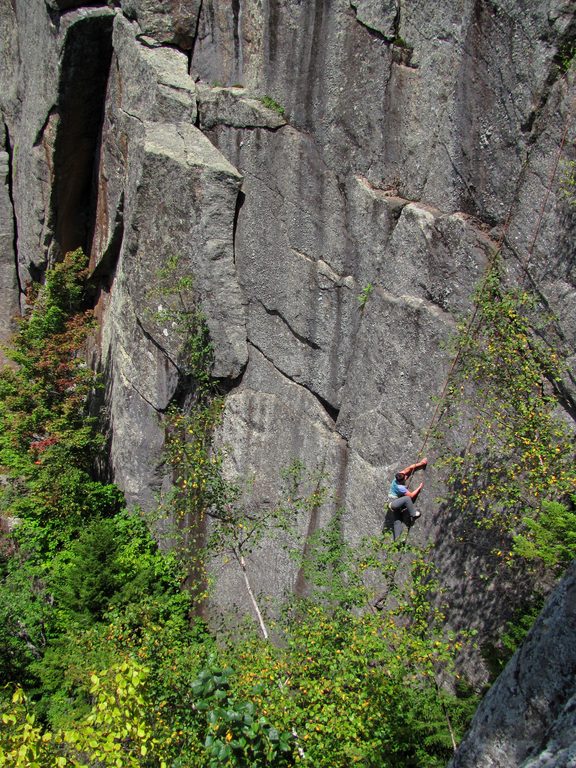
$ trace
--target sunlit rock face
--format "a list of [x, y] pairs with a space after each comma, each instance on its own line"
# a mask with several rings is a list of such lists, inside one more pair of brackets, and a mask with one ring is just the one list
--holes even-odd
[[[82, 3], [77, 0], [0, 0], [0, 336], [7, 337], [28, 280], [37, 278], [66, 251], [81, 245], [90, 256], [100, 329], [91, 361], [104, 374], [110, 471], [132, 504], [150, 509], [170, 479], [162, 460], [166, 408], [190, 402], [185, 340], [179, 328], [163, 320], [157, 275], [174, 263], [174, 288], [186, 307], [201, 303], [214, 347], [214, 372], [227, 396], [218, 440], [226, 449], [229, 474], [250, 479], [254, 505], [275, 503], [280, 471], [297, 457], [310, 470], [321, 470], [333, 494], [323, 507], [299, 522], [300, 542], [342, 506], [344, 534], [351, 540], [381, 531], [389, 476], [425, 448], [431, 461], [414, 540], [432, 543], [449, 599], [449, 622], [471, 624], [486, 634], [502, 623], [521, 586], [507, 582], [475, 542], [458, 542], [458, 516], [434, 503], [444, 486], [426, 437], [451, 361], [444, 344], [472, 302], [470, 297], [495, 249], [501, 247], [510, 279], [537, 289], [558, 320], [559, 344], [576, 349], [575, 207], [561, 189], [562, 168], [575, 159], [574, 75], [565, 61], [576, 29], [570, 0], [412, 2], [357, 0], [154, 0]], [[269, 542], [254, 558], [254, 589], [278, 595], [297, 586], [299, 577], [293, 562]], [[240, 581], [231, 566], [220, 566], [215, 601], [228, 608], [242, 602]], [[574, 371], [565, 375], [566, 404], [574, 403]], [[482, 677], [476, 658], [470, 668]]]

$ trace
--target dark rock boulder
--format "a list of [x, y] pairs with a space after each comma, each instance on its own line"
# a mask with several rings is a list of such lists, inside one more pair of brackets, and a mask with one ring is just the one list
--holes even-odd
[[523, 643], [483, 700], [474, 718], [470, 729], [448, 768], [572, 768], [576, 763], [576, 561], [553, 594]]

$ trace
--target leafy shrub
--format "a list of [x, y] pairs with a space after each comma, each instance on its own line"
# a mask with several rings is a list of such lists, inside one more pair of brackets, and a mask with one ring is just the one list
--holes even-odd
[[282, 117], [284, 117], [285, 113], [285, 109], [275, 100], [272, 97], [265, 95], [260, 100], [265, 107], [274, 111]]

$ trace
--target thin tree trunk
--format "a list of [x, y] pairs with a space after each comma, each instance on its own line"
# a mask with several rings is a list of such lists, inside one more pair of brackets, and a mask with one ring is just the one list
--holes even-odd
[[241, 551], [234, 549], [233, 552], [240, 566], [244, 580], [246, 588], [256, 614], [261, 631], [265, 640], [269, 640], [269, 634], [261, 612], [257, 601], [251, 586], [247, 571], [245, 559]]
[[[444, 702], [440, 700], [440, 703], [445, 717], [449, 732], [452, 744], [453, 750], [455, 753], [457, 749], [457, 743], [455, 735], [448, 712]], [[434, 675], [434, 679], [435, 685], [439, 699], [440, 699], [441, 695], [441, 690], [436, 675]]]

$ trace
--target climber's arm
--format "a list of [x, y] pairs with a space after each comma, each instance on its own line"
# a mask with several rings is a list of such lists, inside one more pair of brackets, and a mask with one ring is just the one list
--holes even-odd
[[427, 458], [423, 458], [420, 462], [410, 465], [401, 471], [407, 478], [411, 476], [414, 472], [420, 469], [424, 469], [427, 465]]
[[423, 483], [420, 483], [420, 484], [415, 490], [411, 491], [407, 491], [406, 495], [410, 497], [412, 501], [416, 501], [416, 499], [423, 487]]

